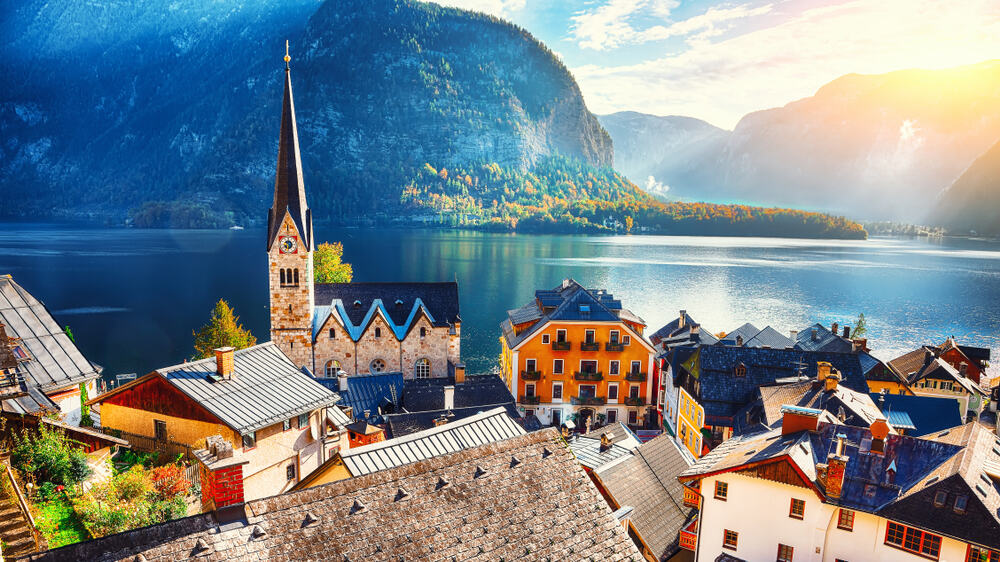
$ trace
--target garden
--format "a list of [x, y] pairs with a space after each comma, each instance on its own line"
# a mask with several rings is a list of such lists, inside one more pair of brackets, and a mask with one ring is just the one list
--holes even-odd
[[187, 512], [187, 496], [194, 491], [179, 458], [162, 463], [156, 453], [146, 454], [123, 449], [107, 462], [111, 463], [109, 476], [95, 475], [80, 444], [70, 439], [60, 430], [40, 424], [37, 431], [26, 431], [15, 437], [10, 453], [10, 463], [22, 480], [38, 528], [51, 548], [154, 524], [185, 516]]

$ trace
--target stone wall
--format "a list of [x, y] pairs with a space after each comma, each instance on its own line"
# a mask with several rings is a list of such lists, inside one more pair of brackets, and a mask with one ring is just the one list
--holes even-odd
[[[326, 376], [326, 366], [329, 361], [338, 360], [342, 369], [350, 374], [357, 374], [356, 361], [356, 346], [347, 331], [332, 316], [327, 319], [322, 328], [318, 333], [312, 349], [313, 357], [313, 371], [315, 376], [320, 377]], [[330, 334], [332, 328], [335, 332], [335, 337], [331, 339]], [[367, 363], [365, 368], [362, 372], [367, 373]]]
[[[452, 353], [452, 338], [447, 327], [433, 327], [425, 316], [421, 316], [402, 343], [401, 348], [401, 369], [406, 379], [415, 378], [415, 363], [422, 358], [430, 360], [432, 377], [448, 377], [448, 362]], [[420, 331], [422, 327], [425, 331], [425, 337], [420, 337]]]
[[[304, 246], [302, 237], [291, 218], [286, 211], [277, 237], [268, 254], [271, 338], [288, 357], [299, 366], [311, 367], [312, 319], [314, 306], [313, 287], [313, 258], [311, 249]], [[286, 236], [297, 237], [298, 246], [295, 254], [282, 254], [280, 248], [280, 239]], [[298, 271], [298, 284], [289, 283], [287, 279], [285, 284], [281, 283], [281, 271]]]

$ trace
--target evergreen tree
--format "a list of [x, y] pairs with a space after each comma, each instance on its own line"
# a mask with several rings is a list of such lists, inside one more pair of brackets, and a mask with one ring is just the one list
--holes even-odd
[[867, 333], [865, 316], [864, 313], [860, 313], [851, 334], [851, 338], [856, 338], [863, 337]]
[[319, 245], [314, 253], [314, 282], [319, 283], [347, 283], [352, 281], [353, 271], [351, 264], [342, 262], [343, 250], [342, 242], [324, 243]]
[[239, 317], [234, 314], [233, 310], [224, 299], [220, 299], [215, 306], [210, 321], [199, 330], [194, 332], [195, 338], [194, 345], [198, 359], [210, 357], [214, 354], [213, 350], [220, 347], [233, 347], [237, 349], [242, 349], [256, 344], [256, 338], [239, 323]]

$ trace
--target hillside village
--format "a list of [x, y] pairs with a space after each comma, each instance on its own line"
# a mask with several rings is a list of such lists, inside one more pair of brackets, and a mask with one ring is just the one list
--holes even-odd
[[[1000, 387], [986, 377], [991, 351], [955, 340], [933, 341], [889, 361], [880, 360], [859, 326], [813, 324], [785, 334], [768, 326], [704, 327], [684, 309], [665, 327], [652, 326], [609, 291], [565, 279], [496, 319], [502, 352], [496, 373], [467, 373], [461, 352], [460, 283], [316, 283], [314, 277], [315, 240], [301, 158], [287, 54], [274, 194], [264, 242], [269, 280], [270, 339], [247, 347], [217, 347], [214, 356], [173, 365], [148, 365], [149, 372], [115, 388], [98, 385], [103, 369], [85, 357], [39, 299], [10, 275], [0, 277], [0, 392], [3, 439], [14, 445], [3, 461], [3, 555], [18, 560], [328, 559], [333, 560], [897, 560], [1000, 561], [1000, 440], [995, 419]], [[59, 442], [74, 469], [59, 471], [26, 454], [38, 442]], [[147, 507], [136, 496], [157, 497], [156, 509], [102, 519], [102, 495], [114, 492], [115, 503]], [[72, 539], [49, 525], [53, 505], [66, 506], [61, 524], [80, 527]]]

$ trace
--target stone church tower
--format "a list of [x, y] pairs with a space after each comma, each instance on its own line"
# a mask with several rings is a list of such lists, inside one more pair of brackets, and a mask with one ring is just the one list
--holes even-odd
[[286, 43], [284, 92], [273, 203], [268, 214], [267, 247], [269, 271], [270, 321], [270, 337], [288, 357], [299, 366], [311, 366], [311, 356], [314, 303], [313, 278], [313, 258], [314, 244], [311, 212], [306, 201], [298, 141]]

